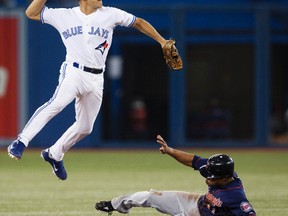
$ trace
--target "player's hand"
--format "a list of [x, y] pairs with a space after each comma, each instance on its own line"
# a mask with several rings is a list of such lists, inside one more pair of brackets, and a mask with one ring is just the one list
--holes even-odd
[[164, 154], [168, 153], [169, 149], [170, 151], [171, 149], [163, 138], [159, 135], [157, 135], [157, 142], [162, 146], [158, 149]]
[[163, 47], [170, 41], [165, 39], [160, 42], [160, 43], [163, 50]]

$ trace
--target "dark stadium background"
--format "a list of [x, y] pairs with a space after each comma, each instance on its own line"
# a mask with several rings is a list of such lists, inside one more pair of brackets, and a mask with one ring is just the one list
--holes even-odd
[[[151, 147], [158, 133], [168, 139], [171, 145], [184, 147], [195, 146], [253, 147], [258, 146], [287, 146], [288, 142], [287, 134], [288, 124], [285, 114], [288, 108], [287, 61], [288, 51], [288, 1], [224, 0], [190, 1], [192, 0], [173, 1], [103, 0], [104, 5], [119, 7], [149, 21], [166, 38], [174, 38], [184, 61], [184, 70], [176, 72], [169, 71], [164, 61], [160, 46], [154, 41], [132, 29], [117, 27], [107, 63], [103, 105], [92, 134], [79, 143], [76, 147], [96, 147], [100, 148], [121, 147]], [[57, 84], [59, 68], [66, 54], [58, 32], [48, 25], [43, 25], [39, 22], [31, 21], [21, 15], [17, 17], [26, 25], [21, 33], [23, 49], [19, 58], [26, 62], [18, 69], [26, 71], [25, 87], [24, 112], [20, 112], [21, 122], [17, 130], [22, 131], [23, 125], [38, 107], [50, 99]], [[61, 113], [49, 122], [45, 128], [33, 139], [30, 146], [38, 147], [51, 146], [74, 120], [74, 104], [71, 104]], [[16, 13], [23, 15], [29, 1], [1, 1], [0, 18]], [[64, 1], [48, 0], [47, 7], [68, 7], [77, 5], [77, 1]], [[3, 145], [15, 137], [4, 137], [0, 138]], [[10, 120], [1, 112], [1, 125]], [[116, 59], [116, 65], [120, 72], [112, 68], [111, 63]], [[0, 41], [3, 36], [4, 32], [0, 32]]]

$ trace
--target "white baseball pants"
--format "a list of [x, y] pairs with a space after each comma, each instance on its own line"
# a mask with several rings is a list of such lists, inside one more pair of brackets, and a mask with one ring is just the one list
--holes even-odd
[[104, 78], [103, 74], [94, 74], [86, 72], [74, 67], [71, 63], [65, 62], [61, 66], [58, 85], [51, 99], [43, 105], [37, 109], [26, 125], [19, 137], [19, 138], [27, 147], [29, 143], [52, 118], [59, 113], [69, 104], [75, 99], [75, 121], [57, 141], [54, 145], [50, 147], [50, 152], [53, 158], [59, 161], [63, 159], [64, 155], [73, 145], [92, 132], [93, 126], [101, 106], [103, 94]]

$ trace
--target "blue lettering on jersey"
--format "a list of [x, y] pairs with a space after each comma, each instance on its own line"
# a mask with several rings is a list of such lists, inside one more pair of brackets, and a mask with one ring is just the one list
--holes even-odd
[[[70, 27], [72, 28], [65, 30], [62, 34], [65, 39], [71, 38], [70, 37], [78, 35], [83, 34], [83, 30], [82, 26], [78, 26], [74, 27]], [[105, 29], [98, 27], [97, 28], [92, 26], [89, 32], [87, 33], [90, 35], [95, 35], [105, 38], [103, 39], [107, 39], [109, 35], [109, 31]]]
[[109, 34], [109, 31], [102, 28], [98, 27], [97, 28], [92, 26], [89, 32], [87, 33], [90, 35], [97, 35], [104, 38], [105, 39], [107, 39]]
[[83, 26], [75, 26], [77, 27], [72, 27], [72, 28], [65, 30], [67, 31], [62, 32], [63, 37], [66, 39], [68, 39], [68, 38], [76, 35], [83, 34], [82, 27]]

